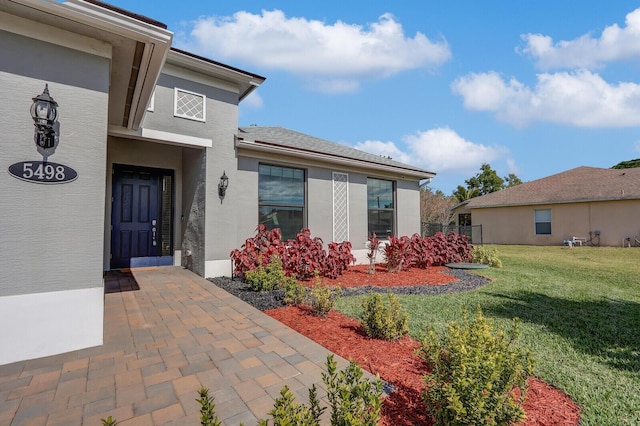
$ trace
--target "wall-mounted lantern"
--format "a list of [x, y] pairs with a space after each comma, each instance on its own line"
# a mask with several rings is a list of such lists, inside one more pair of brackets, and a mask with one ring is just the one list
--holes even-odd
[[220, 180], [218, 186], [218, 192], [220, 197], [224, 197], [226, 192], [227, 186], [228, 188], [229, 179], [226, 174], [226, 171], [224, 171], [222, 177], [221, 175]]
[[55, 148], [56, 134], [54, 126], [58, 116], [57, 103], [49, 94], [48, 85], [46, 83], [43, 93], [33, 98], [33, 103], [31, 107], [30, 112], [35, 124], [34, 139], [37, 146], [44, 149]]

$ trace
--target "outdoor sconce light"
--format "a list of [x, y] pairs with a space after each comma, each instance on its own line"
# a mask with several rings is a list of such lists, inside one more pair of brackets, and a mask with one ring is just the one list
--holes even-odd
[[224, 197], [226, 192], [227, 186], [228, 188], [229, 179], [226, 174], [226, 171], [224, 171], [222, 177], [221, 175], [220, 180], [218, 186], [218, 192], [220, 197]]
[[48, 84], [46, 84], [43, 93], [33, 98], [33, 103], [30, 109], [30, 112], [35, 124], [34, 140], [37, 146], [44, 149], [55, 148], [56, 136], [56, 132], [54, 127], [58, 116], [57, 106], [57, 102], [49, 95]]

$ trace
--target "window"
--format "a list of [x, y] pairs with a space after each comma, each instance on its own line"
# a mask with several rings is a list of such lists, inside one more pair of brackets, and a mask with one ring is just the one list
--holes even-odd
[[266, 225], [268, 229], [280, 228], [283, 240], [292, 239], [305, 225], [305, 175], [304, 170], [286, 167], [259, 164], [259, 223]]
[[551, 235], [551, 209], [546, 209], [544, 210], [535, 210], [534, 214], [535, 216], [535, 235]]
[[174, 102], [174, 116], [203, 122], [206, 121], [206, 96], [204, 95], [176, 88], [175, 87]]
[[394, 186], [392, 181], [369, 178], [367, 180], [367, 197], [368, 219], [368, 232], [370, 236], [375, 232], [377, 236], [384, 238], [395, 234], [394, 223], [395, 214], [394, 203]]

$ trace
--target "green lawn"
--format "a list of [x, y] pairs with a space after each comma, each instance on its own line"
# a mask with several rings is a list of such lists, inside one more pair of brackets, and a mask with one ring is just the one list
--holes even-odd
[[[561, 247], [495, 246], [504, 265], [502, 269], [483, 270], [481, 274], [492, 279], [492, 283], [478, 290], [462, 294], [435, 296], [400, 296], [401, 303], [410, 316], [409, 322], [411, 335], [417, 338], [428, 324], [442, 331], [448, 322], [459, 319], [464, 308], [473, 313], [479, 305], [487, 317], [492, 318], [497, 325], [507, 326], [510, 319], [518, 316], [521, 320], [521, 344], [531, 349], [537, 362], [536, 375], [570, 395], [582, 408], [582, 425], [640, 425], [640, 248], [577, 247], [573, 249]], [[351, 316], [357, 316], [360, 311], [360, 298], [350, 297], [339, 300], [338, 309]]]

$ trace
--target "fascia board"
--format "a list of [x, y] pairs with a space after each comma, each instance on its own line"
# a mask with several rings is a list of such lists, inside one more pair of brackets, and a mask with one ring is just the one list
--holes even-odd
[[365, 161], [363, 160], [348, 158], [344, 158], [326, 154], [298, 150], [291, 148], [278, 146], [264, 145], [236, 138], [236, 148], [259, 152], [270, 153], [280, 155], [287, 155], [293, 157], [301, 158], [317, 162], [321, 162], [376, 171], [381, 171], [394, 174], [399, 175], [403, 178], [409, 178], [421, 180], [434, 177], [436, 175], [422, 173], [409, 169]]

